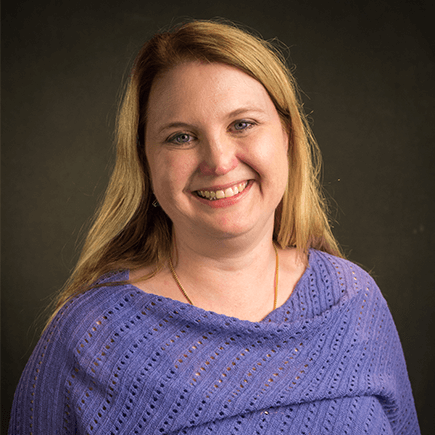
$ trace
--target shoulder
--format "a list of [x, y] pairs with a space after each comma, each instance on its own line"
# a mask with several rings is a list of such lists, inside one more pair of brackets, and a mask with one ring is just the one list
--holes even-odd
[[83, 293], [76, 296], [63, 305], [46, 329], [45, 334], [57, 336], [67, 347], [74, 346], [74, 341], [93, 330], [98, 326], [105, 324], [118, 324], [135, 312], [144, 304], [148, 295], [128, 283], [128, 271], [119, 271], [107, 274], [98, 279], [92, 288]]
[[[81, 409], [82, 400], [89, 396], [89, 391], [93, 389], [96, 381], [96, 373], [100, 371], [102, 391], [112, 386], [104, 383], [108, 378], [108, 373], [112, 372], [117, 361], [124, 355], [130, 356], [126, 350], [132, 341], [128, 334], [143, 313], [141, 325], [149, 329], [155, 319], [145, 320], [152, 317], [153, 309], [157, 304], [152, 296], [145, 293], [125, 281], [128, 277], [126, 271], [101, 277], [93, 288], [73, 298], [62, 306], [45, 330], [34, 349], [22, 374], [15, 396], [11, 423], [16, 430], [23, 421], [31, 421], [34, 426], [33, 433], [54, 433], [55, 429], [69, 424], [74, 428], [73, 414], [67, 408]], [[30, 407], [29, 396], [33, 401]], [[92, 406], [87, 408], [92, 412]]]
[[309, 257], [309, 265], [306, 272], [318, 283], [322, 283], [322, 287], [328, 289], [335, 294], [337, 298], [346, 300], [354, 298], [362, 293], [382, 298], [379, 288], [370, 274], [354, 263], [348, 260], [320, 251], [311, 249]]
[[33, 352], [30, 362], [30, 366], [43, 366], [48, 370], [54, 370], [65, 373], [81, 365], [87, 366], [94, 355], [96, 349], [101, 349], [108, 345], [123, 334], [127, 334], [132, 325], [143, 310], [149, 312], [155, 304], [153, 296], [145, 293], [127, 282], [128, 275], [125, 271], [108, 276], [104, 276], [96, 282], [96, 286], [83, 293], [76, 296], [62, 306], [45, 330]]
[[372, 277], [359, 266], [347, 260], [323, 252], [311, 250], [304, 289], [307, 302], [307, 307], [312, 305], [315, 314], [327, 314], [328, 318], [343, 321], [343, 327], [370, 342], [377, 342], [376, 346], [386, 342], [401, 347], [394, 321], [386, 300]]

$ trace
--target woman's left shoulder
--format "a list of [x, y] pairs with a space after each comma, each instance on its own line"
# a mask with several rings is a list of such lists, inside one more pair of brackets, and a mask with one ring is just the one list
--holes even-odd
[[348, 260], [322, 251], [311, 249], [309, 253], [309, 264], [308, 268], [311, 273], [322, 277], [323, 282], [335, 287], [339, 288], [341, 293], [350, 297], [355, 296], [363, 291], [366, 293], [378, 296], [382, 296], [376, 283], [369, 273], [360, 266]]

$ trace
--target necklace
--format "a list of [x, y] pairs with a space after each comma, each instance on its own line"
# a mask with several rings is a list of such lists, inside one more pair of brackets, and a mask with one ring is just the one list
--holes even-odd
[[[276, 261], [275, 273], [274, 286], [274, 302], [273, 309], [275, 310], [277, 305], [278, 287], [278, 282], [279, 262], [279, 258], [277, 249], [275, 243], [272, 243], [275, 251]], [[178, 287], [186, 299], [190, 303], [188, 304], [194, 305], [192, 301], [189, 297], [186, 291], [182, 285], [177, 275], [173, 266], [172, 260], [173, 259], [169, 258], [169, 267], [172, 275]]]

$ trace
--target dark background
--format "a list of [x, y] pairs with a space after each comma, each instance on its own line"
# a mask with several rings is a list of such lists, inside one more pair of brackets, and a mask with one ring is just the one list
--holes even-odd
[[121, 84], [128, 75], [131, 62], [139, 48], [154, 32], [183, 17], [202, 18], [224, 17], [254, 28], [266, 39], [277, 37], [289, 47], [289, 61], [296, 66], [295, 75], [301, 87], [306, 110], [311, 116], [313, 129], [323, 151], [325, 166], [323, 179], [334, 210], [334, 232], [350, 259], [364, 266], [376, 279], [388, 302], [402, 340], [422, 431], [427, 434], [433, 429], [435, 280], [434, 275], [434, 145], [434, 52], [433, 13], [428, 1], [298, 1], [236, 0], [178, 2], [165, 0], [47, 1], [3, 0], [3, 153], [3, 218], [2, 391], [3, 429], [7, 426], [12, 397], [21, 372], [37, 340], [45, 319], [41, 314], [54, 292], [62, 286], [77, 258], [80, 237], [105, 188], [113, 161], [113, 126]]

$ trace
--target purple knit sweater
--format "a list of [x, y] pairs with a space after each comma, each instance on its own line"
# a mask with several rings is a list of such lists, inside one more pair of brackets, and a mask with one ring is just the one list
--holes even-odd
[[[255, 323], [205, 311], [187, 304], [142, 292], [132, 285], [103, 286], [86, 292], [65, 305], [42, 336], [26, 367], [16, 391], [9, 434], [85, 434], [94, 435], [123, 434], [248, 434], [420, 434], [402, 349], [394, 323], [385, 301], [371, 277], [354, 264], [312, 249], [308, 267], [288, 301], [260, 322]], [[128, 279], [128, 270], [102, 278], [101, 283]]]

